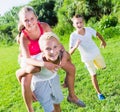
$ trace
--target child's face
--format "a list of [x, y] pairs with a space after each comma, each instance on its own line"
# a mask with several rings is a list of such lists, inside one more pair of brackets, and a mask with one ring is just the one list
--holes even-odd
[[59, 41], [55, 38], [51, 38], [51, 39], [44, 41], [42, 48], [42, 50], [44, 54], [44, 55], [48, 61], [55, 62], [57, 60], [60, 53], [61, 46], [60, 45]]
[[76, 29], [78, 31], [82, 29], [83, 29], [84, 25], [83, 19], [81, 17], [79, 18], [74, 18], [73, 23], [73, 25]]
[[35, 28], [37, 24], [37, 18], [34, 13], [33, 11], [28, 11], [26, 12], [22, 15], [20, 19], [21, 19], [21, 21], [25, 27], [28, 31], [33, 31]]

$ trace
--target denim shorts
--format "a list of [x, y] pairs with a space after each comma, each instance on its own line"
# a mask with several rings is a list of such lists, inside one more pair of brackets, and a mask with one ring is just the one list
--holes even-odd
[[33, 91], [38, 101], [39, 101], [43, 108], [45, 112], [52, 112], [54, 109], [54, 104], [61, 104], [59, 103], [63, 100], [63, 96], [60, 86], [59, 76], [57, 74], [55, 77], [49, 80], [44, 81], [40, 81], [35, 84], [35, 90]]

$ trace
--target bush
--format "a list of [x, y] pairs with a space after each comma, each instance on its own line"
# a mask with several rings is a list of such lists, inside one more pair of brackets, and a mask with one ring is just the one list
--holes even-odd
[[120, 26], [115, 26], [117, 27], [111, 27], [107, 28], [102, 31], [102, 36], [103, 34], [104, 38], [108, 39], [109, 38], [118, 37], [119, 34], [120, 36]]
[[99, 23], [99, 29], [102, 30], [106, 28], [113, 27], [115, 27], [116, 26], [118, 22], [118, 18], [114, 16], [110, 15], [111, 16], [105, 16], [107, 15], [103, 16]]

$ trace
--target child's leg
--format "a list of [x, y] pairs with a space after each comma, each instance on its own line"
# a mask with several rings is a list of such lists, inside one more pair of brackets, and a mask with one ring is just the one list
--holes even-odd
[[30, 88], [31, 82], [32, 74], [28, 74], [30, 75], [27, 75], [23, 77], [22, 78], [21, 83], [22, 89], [22, 93], [24, 101], [26, 105], [26, 107], [28, 111], [29, 112], [34, 112], [33, 108], [32, 107], [32, 92]]
[[[64, 81], [63, 85], [62, 83], [63, 88], [67, 88], [68, 87], [67, 82], [67, 76], [66, 74]], [[66, 73], [67, 75], [67, 72]]]
[[21, 80], [23, 76], [28, 75], [26, 74], [24, 69], [21, 68], [16, 71], [16, 76], [18, 80], [19, 83], [21, 83]]
[[91, 79], [93, 86], [95, 89], [98, 95], [99, 94], [101, 93], [99, 87], [96, 75], [91, 75]]
[[[91, 79], [93, 86], [98, 94], [100, 94], [101, 93], [99, 87], [97, 79], [96, 72], [95, 62], [92, 60], [85, 63], [85, 65], [86, 65], [89, 72], [91, 76]], [[97, 67], [99, 65], [98, 63]], [[97, 65], [97, 60], [96, 63]]]
[[54, 111], [52, 112], [61, 112], [61, 109], [60, 104], [54, 104]]
[[28, 74], [28, 73], [34, 71], [32, 72], [36, 72], [40, 70], [38, 68], [36, 69], [35, 67], [31, 66], [27, 66], [25, 71], [23, 68], [22, 68], [18, 70], [17, 69], [16, 75], [18, 80], [21, 84], [22, 88], [22, 92], [23, 98], [27, 108], [28, 112], [34, 112], [32, 106], [32, 97], [34, 101], [36, 101], [36, 97], [33, 95], [30, 87], [31, 83], [32, 74]]
[[35, 67], [30, 65], [25, 68], [27, 69], [21, 68], [16, 71], [16, 76], [19, 82], [21, 82], [22, 77], [30, 73], [39, 72], [40, 70], [40, 68], [39, 67]]

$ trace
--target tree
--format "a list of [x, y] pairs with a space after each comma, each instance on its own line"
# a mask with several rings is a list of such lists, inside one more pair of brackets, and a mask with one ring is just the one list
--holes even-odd
[[[56, 5], [56, 1], [54, 0], [38, 0], [40, 1], [36, 0], [34, 0], [29, 4], [33, 7], [34, 7], [35, 10], [38, 16], [38, 19], [43, 22], [47, 22], [50, 26], [55, 26], [57, 24], [58, 20], [57, 15], [55, 10], [54, 10]], [[57, 11], [57, 8], [56, 9]]]

